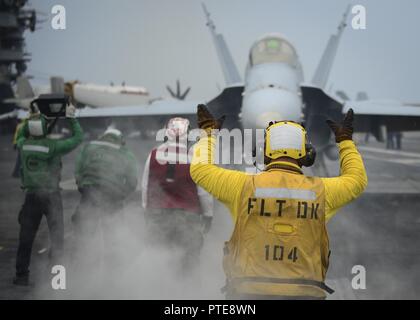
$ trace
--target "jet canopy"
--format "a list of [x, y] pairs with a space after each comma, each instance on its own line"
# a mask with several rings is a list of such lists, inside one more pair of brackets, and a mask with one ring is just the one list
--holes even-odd
[[286, 40], [278, 36], [266, 36], [260, 40], [255, 43], [252, 47], [250, 53], [250, 57], [249, 65], [252, 66], [265, 63], [286, 63], [295, 66], [298, 64], [298, 58], [295, 50], [291, 44]]

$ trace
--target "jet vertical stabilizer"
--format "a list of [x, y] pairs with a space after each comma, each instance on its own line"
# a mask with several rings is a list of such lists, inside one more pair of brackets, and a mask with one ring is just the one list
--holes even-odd
[[337, 51], [340, 39], [347, 24], [346, 22], [350, 10], [350, 6], [348, 6], [338, 27], [337, 33], [331, 36], [313, 77], [312, 84], [320, 88], [324, 89], [328, 80]]
[[206, 7], [203, 2], [202, 5], [207, 21], [206, 25], [209, 27], [216, 49], [219, 60], [220, 61], [227, 87], [228, 86], [239, 83], [242, 81], [236, 66], [222, 34], [217, 33], [213, 22], [210, 17], [210, 13], [208, 12]]

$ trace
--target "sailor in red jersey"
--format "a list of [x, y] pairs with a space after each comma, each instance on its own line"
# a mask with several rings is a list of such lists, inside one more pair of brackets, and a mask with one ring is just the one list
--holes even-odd
[[142, 190], [142, 202], [144, 210], [147, 229], [147, 242], [151, 245], [165, 246], [170, 249], [177, 248], [182, 250], [182, 262], [180, 266], [185, 272], [198, 263], [199, 256], [203, 243], [203, 235], [209, 231], [213, 216], [213, 201], [211, 196], [193, 182], [189, 173], [190, 167], [187, 142], [189, 123], [187, 119], [177, 117], [170, 119], [166, 127], [166, 136], [168, 140], [163, 144], [151, 151], [146, 162], [143, 175]]

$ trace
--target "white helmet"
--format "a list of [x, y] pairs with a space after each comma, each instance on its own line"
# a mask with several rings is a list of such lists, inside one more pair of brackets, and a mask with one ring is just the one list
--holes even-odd
[[121, 137], [122, 136], [122, 132], [120, 130], [110, 127], [109, 129], [108, 127], [104, 133], [104, 135], [113, 135], [117, 137]]
[[125, 140], [123, 135], [121, 131], [112, 127], [108, 127], [101, 137], [101, 139], [111, 139], [117, 143], [123, 145], [125, 144]]
[[33, 137], [44, 137], [47, 133], [47, 126], [45, 117], [40, 114], [33, 114], [29, 119], [27, 123], [28, 123], [28, 127], [29, 135]]
[[188, 132], [189, 127], [190, 123], [188, 119], [183, 118], [179, 117], [176, 117], [169, 120], [166, 127], [166, 135], [167, 135], [169, 139], [175, 140], [177, 137], [181, 137], [187, 134]]

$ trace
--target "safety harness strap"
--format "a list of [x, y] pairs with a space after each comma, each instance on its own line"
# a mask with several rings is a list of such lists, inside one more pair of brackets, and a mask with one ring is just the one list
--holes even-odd
[[289, 279], [279, 278], [257, 277], [242, 277], [240, 278], [233, 279], [229, 281], [227, 286], [232, 283], [239, 284], [245, 282], [257, 282], [268, 283], [287, 284], [306, 285], [318, 287], [330, 294], [334, 293], [334, 290], [326, 285], [324, 282], [308, 279]]
[[299, 174], [303, 174], [302, 170], [299, 169], [291, 166], [275, 163], [267, 165], [264, 171], [268, 171], [272, 169], [277, 169], [291, 171]]

